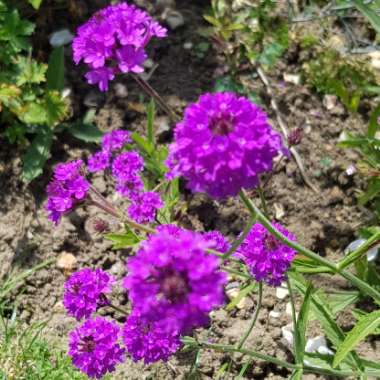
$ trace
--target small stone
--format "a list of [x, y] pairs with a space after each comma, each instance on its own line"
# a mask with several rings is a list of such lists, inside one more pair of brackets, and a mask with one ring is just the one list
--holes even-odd
[[272, 310], [269, 312], [269, 316], [273, 318], [277, 318], [276, 319], [280, 317], [281, 316], [281, 312], [273, 310]]
[[143, 64], [143, 65], [146, 69], [150, 69], [153, 68], [154, 64], [153, 60], [149, 58], [145, 60]]
[[[229, 299], [232, 301], [238, 296], [240, 292], [239, 288], [232, 288], [225, 291]], [[245, 308], [247, 304], [246, 297], [244, 297], [236, 304], [236, 308], [241, 309]]]
[[[347, 255], [352, 252], [353, 252], [359, 248], [360, 246], [364, 244], [366, 240], [364, 239], [357, 239], [349, 244], [344, 251], [344, 254]], [[380, 244], [377, 244], [377, 245], [373, 247], [367, 251], [367, 259], [369, 262], [374, 261], [377, 257], [379, 252], [380, 246]]]
[[286, 314], [290, 316], [292, 316], [292, 307], [291, 302], [288, 302], [286, 305]]
[[284, 207], [282, 204], [278, 203], [274, 203], [275, 214], [275, 218], [276, 220], [280, 220], [285, 216], [285, 212]]
[[58, 47], [63, 46], [70, 43], [73, 40], [74, 36], [68, 29], [63, 29], [53, 33], [50, 37], [49, 41], [52, 46], [54, 47]]
[[193, 47], [194, 46], [192, 42], [186, 42], [183, 44], [183, 48], [186, 50], [191, 50]]
[[323, 98], [323, 104], [326, 109], [330, 111], [335, 108], [338, 102], [338, 99], [336, 95], [325, 95]]
[[105, 95], [99, 92], [100, 91], [90, 90], [86, 95], [83, 102], [85, 106], [90, 107], [98, 107], [103, 103], [105, 98], [104, 96]]
[[305, 347], [305, 352], [311, 353], [315, 353], [316, 352], [322, 354], [333, 355], [334, 353], [327, 347], [327, 343], [325, 337], [323, 336], [318, 336], [314, 338], [312, 338], [307, 340]]
[[170, 10], [170, 8], [166, 13], [165, 11], [164, 19], [168, 25], [171, 30], [174, 30], [184, 25], [185, 23], [183, 15], [179, 12], [174, 10]]
[[67, 98], [71, 95], [72, 89], [67, 87], [63, 89], [61, 94], [63, 99]]
[[128, 95], [128, 91], [127, 86], [121, 83], [116, 83], [114, 86], [115, 95], [119, 98], [126, 98]]
[[297, 85], [299, 85], [301, 82], [301, 76], [298, 74], [292, 74], [284, 73], [283, 76], [285, 82], [291, 83]]
[[283, 338], [286, 340], [289, 345], [293, 346], [293, 324], [291, 323], [287, 325], [282, 327], [281, 329]]
[[370, 58], [370, 63], [373, 68], [377, 70], [380, 70], [380, 53], [379, 51], [375, 51], [368, 54], [368, 55]]
[[334, 186], [329, 193], [328, 198], [328, 205], [332, 205], [337, 204], [342, 202], [344, 198], [344, 194], [342, 190], [337, 186]]
[[57, 266], [59, 269], [63, 269], [65, 271], [70, 271], [76, 266], [77, 260], [73, 254], [65, 252], [62, 252], [57, 259]]
[[166, 116], [160, 116], [155, 118], [155, 128], [157, 136], [159, 136], [165, 133], [170, 131], [170, 119]]
[[286, 298], [289, 294], [289, 292], [286, 283], [282, 283], [281, 286], [276, 288], [276, 297], [281, 300]]

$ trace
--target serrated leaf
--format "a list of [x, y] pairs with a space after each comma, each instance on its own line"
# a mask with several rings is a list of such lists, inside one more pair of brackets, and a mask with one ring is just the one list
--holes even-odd
[[103, 134], [94, 124], [83, 123], [79, 122], [71, 126], [69, 126], [67, 130], [75, 137], [86, 142], [93, 142], [97, 143], [101, 141]]
[[45, 81], [46, 79], [45, 75], [47, 70], [47, 65], [39, 63], [29, 57], [19, 56], [17, 62], [16, 62], [18, 73], [16, 78], [16, 82], [17, 86], [21, 86], [25, 84], [38, 84]]
[[45, 95], [45, 104], [47, 115], [47, 124], [50, 126], [54, 126], [60, 122], [63, 121], [67, 114], [68, 108], [67, 104], [58, 91], [47, 91]]
[[358, 343], [364, 339], [374, 331], [375, 331], [378, 326], [380, 326], [380, 309], [366, 315], [359, 319], [354, 327], [346, 336], [343, 342], [339, 346], [335, 355], [333, 363], [334, 368], [338, 366], [341, 362], [355, 347]]
[[39, 9], [42, 2], [42, 0], [28, 0], [28, 2], [32, 5], [34, 9], [38, 10]]
[[28, 149], [26, 153], [23, 158], [23, 166], [22, 177], [24, 181], [29, 182], [31, 181], [42, 173], [45, 163], [49, 156], [53, 137], [53, 133], [50, 128], [41, 126], [31, 145]]
[[136, 235], [129, 231], [130, 232], [122, 233], [110, 233], [106, 235], [105, 236], [106, 239], [112, 241], [113, 243], [113, 249], [121, 249], [130, 247], [135, 245], [139, 243], [140, 241], [136, 236]]
[[18, 111], [18, 116], [20, 120], [26, 124], [45, 124], [47, 121], [47, 113], [45, 108], [42, 104], [35, 102], [31, 102], [26, 105], [23, 109]]
[[4, 103], [8, 107], [12, 101], [13, 101], [21, 95], [21, 89], [16, 86], [15, 85], [2, 83], [1, 85], [0, 83], [0, 105]]
[[53, 50], [49, 58], [48, 66], [46, 75], [47, 83], [47, 89], [52, 90], [62, 91], [64, 87], [64, 46], [60, 46], [53, 49]]

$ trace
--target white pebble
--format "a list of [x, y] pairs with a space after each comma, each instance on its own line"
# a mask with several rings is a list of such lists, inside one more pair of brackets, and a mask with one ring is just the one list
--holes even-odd
[[49, 40], [50, 44], [54, 47], [58, 47], [63, 46], [70, 43], [73, 40], [74, 36], [68, 29], [64, 29], [55, 32], [51, 35]]
[[281, 300], [286, 298], [289, 294], [289, 292], [286, 283], [282, 283], [281, 286], [276, 288], [276, 297]]

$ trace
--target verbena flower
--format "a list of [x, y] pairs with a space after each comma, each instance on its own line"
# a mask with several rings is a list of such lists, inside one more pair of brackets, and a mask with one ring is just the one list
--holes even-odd
[[130, 198], [130, 199], [137, 195], [138, 193], [144, 189], [144, 185], [140, 175], [139, 174], [135, 174], [130, 176], [131, 177], [127, 180], [118, 180], [116, 184], [116, 191], [124, 197]]
[[99, 379], [104, 376], [107, 372], [111, 372], [115, 370], [115, 366], [124, 360], [125, 349], [120, 346], [118, 342], [120, 333], [120, 329], [116, 323], [101, 317], [87, 320], [80, 326], [71, 332], [69, 336], [69, 350], [68, 354], [72, 357], [72, 364], [90, 377]]
[[101, 145], [103, 150], [108, 152], [112, 152], [120, 149], [126, 144], [131, 142], [133, 140], [131, 140], [129, 132], [124, 130], [115, 130], [108, 133], [103, 136]]
[[132, 314], [128, 318], [124, 326], [123, 333], [123, 339], [126, 347], [133, 360], [136, 361], [143, 360], [146, 365], [160, 360], [167, 361], [171, 355], [175, 353], [179, 348], [181, 344], [178, 333], [171, 331], [161, 324], [139, 316]]
[[136, 174], [138, 174], [143, 170], [144, 162], [140, 155], [136, 152], [132, 151], [123, 152], [118, 155], [114, 160], [112, 164], [112, 173], [116, 180], [121, 183], [130, 181], [130, 180], [135, 178]]
[[115, 280], [112, 276], [100, 269], [93, 270], [89, 268], [85, 268], [72, 274], [70, 278], [65, 282], [63, 303], [69, 315], [73, 316], [78, 320], [84, 318], [88, 318], [96, 311], [98, 307], [104, 306], [108, 304], [106, 294], [110, 293]]
[[[246, 264], [256, 281], [264, 281], [270, 285], [279, 286], [285, 277], [285, 273], [288, 269], [296, 253], [295, 250], [287, 246], [278, 240], [272, 235], [260, 224], [256, 223], [251, 230], [236, 252], [235, 255], [243, 260]], [[295, 241], [296, 237], [278, 223], [271, 224], [290, 240]]]
[[87, 168], [89, 171], [94, 173], [97, 172], [104, 170], [110, 166], [111, 155], [109, 151], [102, 150], [95, 153], [88, 158]]
[[83, 200], [86, 196], [90, 186], [87, 180], [82, 175], [80, 171], [83, 164], [82, 160], [78, 160], [62, 164], [57, 165], [54, 170], [53, 179], [48, 185], [46, 189], [48, 197], [46, 208], [48, 212], [48, 217], [56, 224], [58, 224], [62, 215], [70, 211], [78, 202]]
[[268, 123], [266, 114], [260, 108], [244, 97], [240, 97], [233, 93], [215, 93], [202, 95], [197, 103], [189, 105], [186, 109], [184, 120], [176, 125], [174, 136], [174, 141], [170, 147], [167, 163], [169, 169], [168, 178], [183, 176], [188, 182], [188, 187], [195, 192], [205, 192], [216, 198], [223, 198], [237, 195], [241, 188], [253, 188], [257, 186], [260, 173], [271, 171], [273, 158], [283, 149], [280, 135], [272, 129]]
[[211, 248], [222, 253], [226, 253], [230, 247], [231, 246], [227, 239], [218, 231], [211, 231], [203, 234], [204, 238], [209, 242], [211, 243], [209, 248]]
[[139, 73], [144, 70], [142, 65], [147, 57], [145, 50], [146, 46], [153, 37], [161, 38], [166, 36], [167, 31], [156, 22], [145, 12], [132, 5], [123, 2], [118, 4], [109, 6], [95, 13], [85, 24], [78, 28], [77, 35], [73, 42], [73, 53], [74, 61], [77, 65], [83, 60], [89, 68], [86, 78], [90, 84], [98, 84], [101, 91], [107, 91], [108, 87], [108, 82], [113, 79], [115, 75], [121, 72], [128, 73], [128, 72]]
[[148, 240], [144, 241], [135, 257], [130, 258], [127, 265], [128, 274], [124, 280], [124, 286], [129, 292], [129, 296], [134, 310], [144, 317], [171, 328], [174, 333], [186, 334], [193, 328], [203, 326], [208, 323], [208, 313], [214, 308], [222, 304], [224, 299], [223, 288], [226, 282], [226, 275], [219, 270], [219, 258], [204, 252], [211, 245], [201, 234], [185, 230], [173, 231], [173, 227], [169, 229], [161, 227], [156, 234], [150, 235]]
[[128, 216], [138, 223], [144, 224], [149, 223], [154, 221], [157, 210], [163, 206], [163, 203], [158, 193], [150, 191], [151, 192], [146, 192], [138, 193], [132, 196], [132, 202], [128, 209]]

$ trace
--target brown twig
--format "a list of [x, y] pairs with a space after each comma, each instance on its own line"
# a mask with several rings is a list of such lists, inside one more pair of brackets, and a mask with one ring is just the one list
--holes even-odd
[[[259, 67], [255, 68], [261, 80], [264, 84], [269, 95], [271, 99], [271, 106], [275, 113], [277, 122], [281, 130], [286, 141], [288, 137], [288, 129], [283, 119], [282, 119], [280, 110], [276, 101], [268, 80], [263, 70]], [[301, 158], [299, 154], [294, 146], [293, 146], [288, 149], [294, 158], [299, 169], [302, 177], [307, 186], [308, 186], [316, 193], [320, 192], [318, 188], [312, 183], [306, 174], [304, 166]]]

